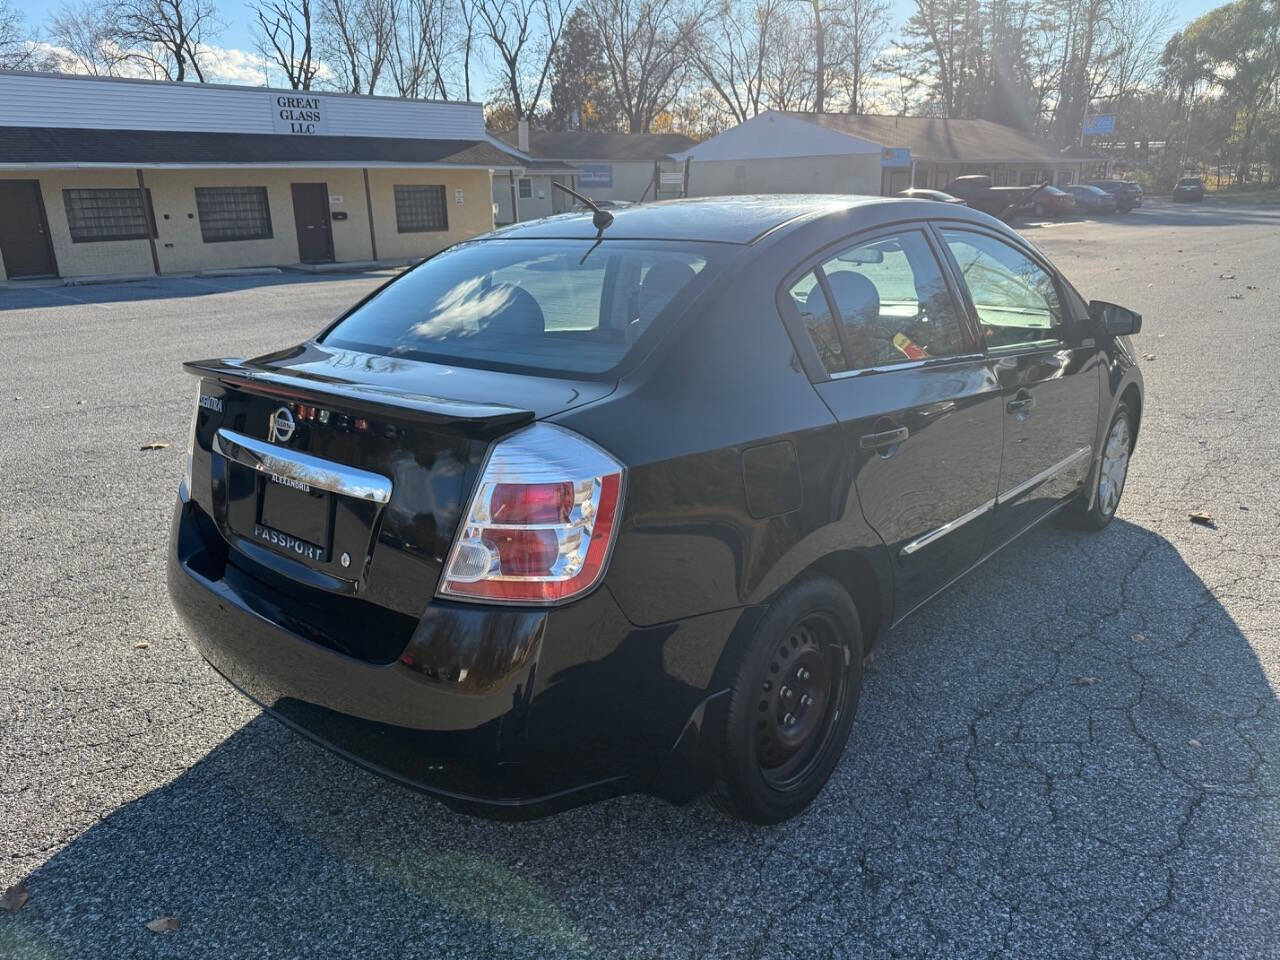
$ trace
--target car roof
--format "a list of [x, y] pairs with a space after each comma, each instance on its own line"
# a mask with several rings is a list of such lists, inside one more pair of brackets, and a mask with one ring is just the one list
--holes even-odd
[[[825, 218], [863, 210], [880, 214], [886, 205], [900, 205], [904, 213], [911, 209], [921, 219], [938, 216], [935, 202], [892, 197], [849, 195], [751, 195], [745, 196], [713, 197], [652, 202], [611, 210], [614, 220], [603, 232], [607, 239], [635, 239], [750, 244], [783, 228], [793, 228]], [[514, 239], [593, 239], [597, 235], [590, 212], [566, 213], [508, 226], [488, 234], [487, 238]]]

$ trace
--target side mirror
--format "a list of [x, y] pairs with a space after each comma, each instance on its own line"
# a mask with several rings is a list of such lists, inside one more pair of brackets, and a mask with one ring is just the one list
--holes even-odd
[[1143, 320], [1139, 313], [1115, 304], [1094, 299], [1089, 305], [1090, 315], [1099, 331], [1114, 337], [1134, 335], [1140, 332]]

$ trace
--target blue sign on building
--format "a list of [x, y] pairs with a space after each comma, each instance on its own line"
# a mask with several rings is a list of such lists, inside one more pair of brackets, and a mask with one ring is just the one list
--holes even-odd
[[1089, 117], [1085, 127], [1085, 135], [1109, 135], [1114, 133], [1115, 127], [1116, 116], [1103, 114]]
[[887, 168], [896, 168], [911, 167], [911, 157], [909, 148], [903, 147], [886, 147], [881, 150], [881, 166]]
[[582, 187], [613, 188], [612, 164], [582, 164], [578, 176], [578, 185]]

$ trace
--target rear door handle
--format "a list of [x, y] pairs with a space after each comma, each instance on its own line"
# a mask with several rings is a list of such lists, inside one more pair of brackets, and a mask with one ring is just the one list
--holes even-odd
[[860, 448], [866, 450], [883, 448], [896, 445], [906, 440], [909, 435], [908, 427], [902, 426], [891, 430], [861, 435], [859, 441]]

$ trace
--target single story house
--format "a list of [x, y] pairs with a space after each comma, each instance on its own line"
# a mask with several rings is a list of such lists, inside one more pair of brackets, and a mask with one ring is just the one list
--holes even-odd
[[551, 186], [554, 180], [594, 199], [637, 202], [681, 195], [682, 189], [672, 174], [678, 169], [669, 156], [694, 146], [695, 140], [679, 134], [612, 134], [577, 130], [559, 131], [532, 129], [522, 120], [515, 131], [500, 132], [493, 140], [497, 145], [514, 153], [526, 166], [523, 174], [513, 170], [494, 178], [493, 193], [496, 221], [500, 224], [531, 220], [573, 208], [576, 200]]
[[0, 282], [29, 278], [184, 273], [233, 268], [350, 262], [403, 262], [427, 256], [454, 242], [493, 229], [492, 171], [523, 170], [522, 161], [486, 137], [482, 104], [415, 100], [322, 92], [0, 71]]
[[1075, 146], [1063, 150], [1012, 128], [990, 121], [769, 110], [672, 157], [677, 161], [690, 160], [689, 196], [785, 192], [890, 195], [908, 187], [942, 188], [955, 177], [970, 174], [989, 174], [996, 185], [1029, 185], [1047, 179], [1054, 184], [1078, 182], [1084, 174], [1102, 168], [1104, 161]]

